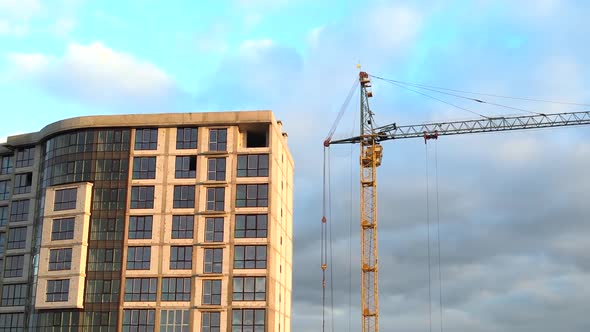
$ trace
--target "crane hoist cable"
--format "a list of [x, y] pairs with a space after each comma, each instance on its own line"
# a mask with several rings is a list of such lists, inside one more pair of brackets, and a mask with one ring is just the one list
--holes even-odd
[[439, 192], [438, 164], [438, 139], [435, 142], [435, 180], [436, 202], [437, 234], [438, 256], [438, 267], [439, 289], [439, 302], [440, 324], [440, 331], [443, 332], [443, 306], [442, 283], [441, 248], [440, 225]]
[[398, 80], [393, 79], [389, 79], [372, 75], [368, 75], [377, 79], [387, 80], [401, 84], [409, 85], [419, 87], [429, 88], [469, 94], [480, 95], [491, 97], [507, 99], [527, 101], [547, 103], [556, 104], [576, 106], [590, 106], [590, 104], [564, 101], [557, 101], [551, 100], [522, 97], [509, 96], [487, 93], [468, 91], [441, 87], [430, 85], [415, 83], [406, 82]]
[[427, 249], [428, 259], [427, 263], [428, 279], [428, 290], [429, 324], [429, 331], [432, 332], [432, 300], [431, 265], [430, 234], [430, 215], [429, 192], [429, 170], [428, 146], [426, 138], [425, 141], [425, 166], [426, 188], [426, 211], [427, 233]]
[[329, 316], [331, 321], [330, 328], [332, 332], [334, 331], [334, 324], [333, 309], [334, 305], [333, 290], [333, 266], [332, 262], [333, 258], [332, 233], [331, 220], [332, 222], [331, 206], [330, 159], [330, 151], [329, 147], [324, 147], [323, 170], [323, 190], [322, 211], [323, 215], [321, 221], [321, 259], [322, 281], [322, 331], [325, 331], [326, 321], [326, 286], [328, 283], [326, 276], [328, 272], [330, 290], [329, 288], [330, 303]]
[[[333, 278], [333, 252], [332, 229], [333, 220], [332, 217], [332, 203], [331, 199], [332, 195], [331, 190], [331, 159], [329, 154], [328, 156], [328, 165], [327, 184], [328, 182], [327, 190], [328, 200], [327, 198], [328, 206], [328, 232], [329, 254], [328, 261], [329, 269], [330, 303], [330, 307], [331, 331], [334, 332], [334, 296], [333, 287], [334, 283]], [[328, 153], [332, 152], [328, 149]]]
[[461, 106], [455, 104], [447, 101], [422, 92], [397, 83], [386, 81], [387, 82], [391, 84], [410, 91], [435, 100], [451, 106], [464, 111], [474, 114], [487, 119], [490, 119], [490, 117], [479, 113]]
[[[329, 144], [338, 125], [348, 107], [353, 96], [359, 84], [358, 79], [355, 79], [344, 102], [343, 103], [324, 143], [323, 172], [323, 192], [321, 228], [321, 258], [322, 280], [322, 331], [325, 331], [326, 315], [326, 283], [327, 285], [326, 274], [329, 262], [330, 306], [331, 330], [334, 331], [334, 325], [333, 308], [334, 304], [333, 289], [332, 248], [332, 232], [331, 223], [328, 225], [328, 217], [331, 220], [330, 162], [330, 153]], [[350, 279], [348, 287], [352, 288], [352, 282]], [[351, 308], [351, 300], [349, 300], [349, 305]]]
[[374, 77], [376, 78], [397, 86], [401, 87], [408, 86], [415, 88], [431, 91], [433, 92], [451, 96], [467, 100], [474, 102], [483, 104], [487, 104], [504, 108], [532, 114], [542, 115], [543, 113], [534, 112], [532, 111], [516, 107], [501, 104], [481, 99], [464, 96], [439, 90], [434, 88], [424, 87], [424, 86], [407, 83], [398, 83], [398, 81], [381, 78]]
[[325, 325], [326, 303], [326, 271], [327, 267], [326, 246], [326, 225], [327, 221], [326, 214], [327, 203], [326, 200], [327, 196], [326, 185], [327, 159], [328, 157], [329, 147], [324, 147], [323, 162], [323, 188], [322, 207], [321, 230], [321, 242], [321, 250], [320, 248], [321, 256], [322, 284], [322, 332], [325, 332]]
[[432, 258], [431, 251], [431, 235], [430, 230], [431, 226], [430, 205], [430, 181], [429, 164], [430, 156], [428, 148], [428, 140], [435, 139], [434, 160], [434, 164], [435, 172], [434, 176], [435, 188], [435, 206], [437, 230], [437, 251], [438, 265], [439, 301], [440, 329], [441, 332], [443, 331], [443, 312], [442, 289], [441, 255], [440, 220], [439, 197], [438, 164], [438, 141], [437, 137], [425, 137], [425, 157], [426, 167], [425, 171], [426, 175], [426, 212], [427, 226], [428, 258], [429, 305], [429, 317], [430, 331], [432, 331], [432, 279], [431, 262]]

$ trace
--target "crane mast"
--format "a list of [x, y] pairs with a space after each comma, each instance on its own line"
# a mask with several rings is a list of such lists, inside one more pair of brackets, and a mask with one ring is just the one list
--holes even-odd
[[372, 97], [371, 85], [369, 74], [361, 71], [359, 75], [360, 89], [360, 136], [336, 140], [329, 138], [324, 142], [325, 147], [333, 144], [360, 143], [360, 181], [361, 185], [360, 202], [361, 252], [361, 296], [362, 332], [379, 332], [378, 275], [377, 216], [377, 167], [381, 165], [382, 149], [380, 142], [387, 140], [413, 138], [435, 139], [440, 136], [518, 130], [558, 127], [590, 124], [590, 111], [572, 112], [549, 114], [538, 113], [530, 116], [515, 116], [487, 117], [473, 120], [438, 122], [412, 125], [398, 126], [394, 123], [379, 127], [374, 127], [373, 113], [370, 109], [368, 99]]
[[360, 133], [360, 171], [361, 193], [360, 205], [361, 227], [361, 288], [362, 305], [361, 309], [362, 315], [362, 332], [369, 332], [378, 331], [378, 274], [377, 229], [377, 214], [376, 169], [381, 163], [382, 148], [375, 138], [373, 123], [373, 114], [370, 110], [368, 100], [372, 95], [370, 81], [367, 72], [361, 72], [359, 76], [361, 89], [360, 100]]

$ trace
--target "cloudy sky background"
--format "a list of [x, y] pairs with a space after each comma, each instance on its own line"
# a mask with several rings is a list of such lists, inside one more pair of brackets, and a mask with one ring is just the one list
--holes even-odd
[[[95, 114], [272, 109], [284, 123], [296, 164], [295, 189], [293, 331], [319, 331], [321, 324], [320, 224], [322, 143], [357, 74], [356, 64], [360, 61], [366, 71], [379, 76], [451, 88], [513, 96], [590, 103], [590, 49], [588, 45], [590, 4], [585, 1], [534, 0], [508, 1], [321, 1], [301, 0], [167, 1], [0, 0], [0, 88], [2, 121], [0, 137], [34, 131], [63, 118]], [[459, 332], [514, 331], [588, 331], [590, 306], [589, 197], [590, 136], [588, 127], [449, 137], [428, 144], [428, 156], [422, 140], [384, 142], [385, 156], [379, 171], [380, 310], [382, 331], [425, 331], [429, 329], [426, 187], [426, 164], [430, 174], [432, 270], [432, 325], [437, 331], [440, 327], [435, 190], [435, 149], [438, 165], [443, 328]], [[357, 147], [339, 146], [332, 148], [334, 331], [359, 331], [360, 319]], [[470, 119], [475, 115], [375, 80], [371, 105], [378, 123], [408, 124], [451, 119]], [[491, 101], [539, 112], [578, 111], [586, 107], [486, 98]], [[358, 125], [358, 94], [335, 136], [349, 136]], [[486, 107], [439, 95], [436, 96], [487, 115], [519, 113], [513, 110]]]

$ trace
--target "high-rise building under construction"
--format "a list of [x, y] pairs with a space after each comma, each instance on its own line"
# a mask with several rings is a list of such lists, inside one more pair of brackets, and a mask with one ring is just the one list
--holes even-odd
[[0, 147], [0, 331], [290, 331], [292, 268], [292, 209], [293, 161], [287, 146], [287, 136], [270, 111], [150, 114], [79, 117], [50, 124], [38, 132], [9, 137]]

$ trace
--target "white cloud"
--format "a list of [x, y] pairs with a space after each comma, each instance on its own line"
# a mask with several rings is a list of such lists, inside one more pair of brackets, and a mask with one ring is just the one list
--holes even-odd
[[16, 72], [26, 79], [31, 81], [50, 92], [82, 101], [102, 104], [149, 103], [159, 101], [169, 97], [176, 92], [176, 86], [173, 80], [165, 71], [150, 63], [123, 52], [119, 52], [110, 48], [98, 41], [87, 45], [73, 43], [68, 46], [64, 55], [60, 57], [55, 57], [42, 54], [13, 54], [9, 56]]
[[27, 20], [31, 18], [40, 12], [42, 7], [40, 2], [37, 0], [0, 0], [0, 17], [9, 18], [19, 20]]
[[50, 63], [50, 57], [43, 54], [35, 53], [24, 54], [22, 53], [14, 53], [9, 55], [8, 54], [8, 59], [15, 65], [17, 66], [19, 70], [27, 74], [35, 74], [45, 70]]
[[10, 36], [21, 37], [27, 34], [29, 30], [29, 22], [32, 18], [40, 13], [43, 8], [38, 0], [0, 0], [0, 35], [8, 35]]

